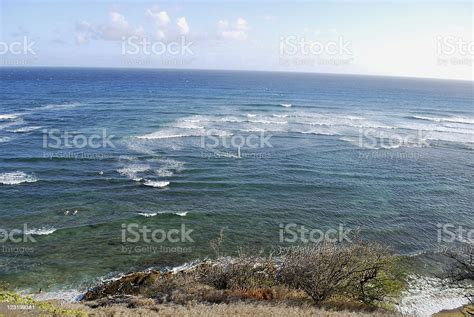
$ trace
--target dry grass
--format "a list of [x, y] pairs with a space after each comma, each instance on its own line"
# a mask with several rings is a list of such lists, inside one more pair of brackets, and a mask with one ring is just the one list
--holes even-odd
[[133, 309], [129, 309], [121, 305], [114, 305], [107, 307], [88, 310], [89, 316], [105, 317], [126, 316], [136, 316], [185, 317], [238, 317], [271, 317], [275, 316], [290, 317], [313, 317], [317, 316], [326, 317], [394, 317], [399, 315], [383, 312], [365, 313], [344, 311], [340, 312], [332, 312], [318, 309], [313, 306], [301, 306], [293, 307], [282, 304], [275, 305], [250, 303], [215, 304], [205, 305], [207, 304], [182, 305], [170, 304], [150, 305], [149, 302], [143, 302], [144, 307], [136, 307]]

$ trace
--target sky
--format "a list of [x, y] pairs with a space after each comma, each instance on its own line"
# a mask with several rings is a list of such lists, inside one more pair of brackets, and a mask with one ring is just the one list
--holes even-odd
[[110, 1], [52, 0], [44, 1], [0, 0], [0, 62], [2, 66], [109, 67], [212, 69], [251, 70], [358, 74], [473, 80], [473, 1], [458, 2], [454, 1], [292, 1], [288, 0], [202, 1]]

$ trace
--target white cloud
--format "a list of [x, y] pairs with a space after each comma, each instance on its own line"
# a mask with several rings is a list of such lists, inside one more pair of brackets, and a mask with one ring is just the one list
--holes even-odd
[[152, 19], [156, 27], [164, 27], [168, 25], [170, 21], [170, 18], [166, 11], [159, 11], [158, 7], [152, 7], [154, 8], [150, 8], [146, 9], [145, 15], [151, 19]]
[[157, 40], [162, 40], [166, 38], [166, 29], [171, 20], [167, 12], [163, 10], [160, 10], [158, 6], [154, 6], [145, 10], [145, 16], [149, 18], [152, 21], [154, 29], [154, 33], [156, 37]]
[[77, 44], [86, 44], [92, 39], [100, 39], [113, 41], [118, 40], [122, 40], [123, 37], [136, 36], [144, 36], [144, 30], [142, 26], [135, 27], [130, 24], [123, 15], [114, 9], [109, 12], [109, 20], [107, 24], [95, 26], [87, 21], [82, 21], [76, 22], [75, 29], [76, 32], [75, 37]]
[[177, 24], [178, 28], [181, 34], [186, 35], [184, 34], [188, 34], [190, 29], [188, 25], [185, 17], [180, 17], [179, 19], [178, 17]]
[[83, 20], [81, 21], [76, 22], [75, 27], [76, 32], [75, 37], [76, 43], [80, 45], [82, 45], [88, 43], [95, 34], [95, 30], [91, 23]]
[[248, 29], [247, 22], [246, 20], [242, 18], [238, 18], [236, 24], [236, 29], [239, 30], [246, 30]]
[[124, 37], [137, 36], [143, 36], [143, 27], [139, 26], [138, 27], [134, 27], [127, 21], [123, 15], [116, 11], [110, 11], [109, 14], [109, 23], [105, 25], [98, 28], [99, 37], [105, 40], [120, 40]]
[[157, 39], [160, 40], [166, 39], [164, 38], [166, 37], [164, 31], [158, 29], [155, 34]]
[[219, 20], [218, 23], [218, 28], [220, 29], [224, 29], [228, 28], [229, 24], [227, 20]]
[[90, 40], [90, 38], [85, 34], [76, 34], [76, 43], [80, 45], [88, 43]]
[[248, 32], [249, 28], [246, 20], [242, 18], [238, 18], [235, 23], [231, 26], [227, 20], [222, 20], [218, 21], [218, 34], [222, 37], [226, 39], [239, 40], [246, 40], [248, 37]]

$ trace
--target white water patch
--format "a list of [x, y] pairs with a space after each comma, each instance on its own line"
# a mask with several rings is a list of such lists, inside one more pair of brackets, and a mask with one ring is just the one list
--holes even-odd
[[140, 136], [137, 137], [140, 139], [171, 139], [176, 138], [191, 137], [200, 136], [204, 135], [204, 130], [200, 130], [195, 132], [191, 131], [187, 132], [184, 132], [180, 130], [172, 129], [163, 129], [163, 130]]
[[204, 127], [198, 124], [201, 122], [197, 119], [182, 119], [184, 120], [179, 120], [175, 122], [172, 126], [172, 127], [182, 129], [193, 129], [200, 130], [204, 129]]
[[155, 173], [157, 176], [162, 177], [170, 177], [174, 175], [173, 171], [167, 170], [169, 169], [161, 168], [157, 170], [156, 169]]
[[408, 289], [403, 296], [397, 308], [403, 315], [417, 316], [422, 317], [427, 317], [442, 310], [448, 310], [457, 308], [469, 303], [468, 301], [464, 296], [467, 292], [460, 288], [451, 287], [443, 285], [442, 280], [436, 278], [432, 278], [419, 276], [411, 276], [412, 280], [409, 285]]
[[321, 130], [314, 129], [310, 129], [312, 130], [302, 131], [299, 133], [306, 134], [324, 135], [327, 136], [334, 136], [338, 135], [337, 133], [329, 132]]
[[24, 232], [24, 234], [29, 235], [49, 235], [55, 232], [57, 229], [53, 227], [41, 227], [43, 228], [33, 229], [29, 229]]
[[253, 123], [270, 124], [285, 125], [289, 123], [287, 121], [283, 121], [267, 120], [248, 120], [248, 122]]
[[137, 214], [145, 217], [153, 217], [157, 215], [159, 213], [139, 213]]
[[10, 132], [19, 133], [25, 133], [37, 130], [43, 127], [41, 126], [25, 126], [27, 127], [22, 127], [14, 130], [10, 130]]
[[[146, 140], [141, 140], [135, 137], [131, 137], [129, 138], [123, 139], [119, 142], [122, 144], [128, 149], [134, 152], [142, 154], [151, 155], [155, 155], [155, 152], [151, 149], [151, 145], [146, 142]], [[134, 157], [126, 156], [120, 156], [125, 159], [130, 160], [135, 160], [135, 158]], [[131, 158], [133, 159], [127, 159], [127, 157]]]
[[76, 290], [53, 291], [51, 292], [43, 292], [38, 294], [38, 290], [31, 290], [31, 294], [24, 294], [31, 297], [35, 300], [39, 301], [56, 300], [61, 300], [70, 303], [77, 302], [81, 300], [83, 296], [84, 295], [80, 292]]
[[228, 136], [233, 134], [229, 132], [224, 130], [215, 129], [207, 130], [203, 127], [197, 128], [185, 127], [187, 128], [180, 128], [178, 123], [177, 126], [172, 128], [164, 128], [155, 132], [137, 137], [139, 139], [157, 140], [158, 139], [170, 139], [190, 137], [215, 136]]
[[20, 117], [21, 118], [17, 118], [12, 121], [7, 121], [3, 123], [0, 123], [0, 130], [1, 130], [15, 126], [24, 124], [24, 120]]
[[187, 212], [158, 212], [158, 214], [171, 214], [182, 217], [186, 216], [189, 213]]
[[169, 185], [171, 183], [168, 181], [159, 181], [145, 180], [145, 183], [144, 181], [143, 185], [156, 188], [163, 188]]
[[141, 212], [137, 214], [146, 217], [154, 217], [158, 215], [170, 214], [182, 217], [186, 216], [189, 213], [187, 212]]
[[70, 102], [72, 103], [54, 104], [49, 104], [34, 110], [62, 110], [74, 108], [80, 106], [81, 104], [77, 102]]
[[0, 114], [0, 120], [13, 120], [18, 118], [21, 114], [19, 113], [14, 113], [12, 114]]
[[291, 105], [293, 104], [288, 103], [284, 103], [280, 104], [280, 106], [288, 108], [293, 106]]
[[470, 124], [474, 124], [474, 118], [472, 117], [436, 117], [424, 116], [420, 116], [414, 115], [416, 116], [412, 116], [412, 118], [420, 120], [423, 120], [437, 122], [448, 122], [453, 123]]
[[160, 164], [162, 169], [171, 170], [173, 170], [179, 172], [183, 170], [184, 168], [184, 164], [186, 163], [172, 159], [153, 158], [155, 159], [150, 159], [149, 162], [153, 162], [158, 163]]
[[3, 143], [11, 141], [13, 139], [10, 137], [0, 137], [0, 143]]
[[12, 172], [0, 174], [0, 184], [9, 185], [15, 185], [23, 183], [30, 183], [37, 182], [38, 180], [35, 176], [29, 175], [25, 173], [20, 171], [15, 171], [17, 172]]
[[151, 169], [150, 165], [146, 164], [132, 164], [117, 170], [118, 173], [132, 180], [137, 181], [139, 181], [143, 178], [139, 177], [138, 178], [138, 173], [142, 173], [147, 171]]
[[155, 174], [160, 177], [169, 177], [173, 176], [175, 172], [177, 173], [182, 171], [184, 168], [184, 162], [179, 161], [172, 159], [152, 159], [148, 161], [160, 164], [160, 169], [159, 167], [156, 171], [155, 169]]
[[120, 155], [119, 158], [119, 160], [134, 161], [136, 160], [136, 157], [128, 155]]
[[[362, 115], [358, 113], [336, 113], [304, 111], [299, 111], [253, 114], [246, 111], [238, 115], [198, 115], [181, 118], [154, 132], [137, 137], [138, 139], [155, 140], [162, 140], [162, 146], [181, 145], [185, 142], [178, 139], [189, 137], [228, 137], [242, 133], [293, 133], [310, 134], [322, 136], [340, 136], [344, 141], [351, 137], [351, 143], [358, 146], [352, 139], [361, 137], [377, 139], [390, 145], [380, 147], [387, 149], [405, 147], [425, 147], [432, 146], [428, 140], [474, 144], [474, 127], [463, 122], [471, 122], [468, 117], [455, 117], [444, 119], [439, 122], [410, 120], [405, 117], [376, 113], [366, 113]], [[168, 173], [160, 169], [157, 175], [167, 177]], [[362, 148], [366, 147], [363, 143]]]

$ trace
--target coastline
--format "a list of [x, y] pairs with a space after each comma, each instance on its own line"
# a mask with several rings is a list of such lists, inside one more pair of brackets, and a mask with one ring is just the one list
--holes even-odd
[[[101, 283], [86, 291], [70, 290], [47, 292], [33, 294], [21, 293], [21, 295], [30, 297], [35, 301], [55, 303], [68, 309], [84, 309], [90, 313], [98, 313], [97, 308], [116, 305], [115, 309], [124, 309], [132, 314], [142, 311], [154, 311], [144, 307], [130, 310], [125, 303], [144, 300], [141, 295], [131, 295], [125, 293], [133, 293], [132, 288], [123, 292], [123, 285], [131, 285], [136, 284], [140, 290], [145, 280], [159, 276], [180, 276], [194, 271], [201, 266], [220, 262], [213, 260], [197, 260], [192, 262], [161, 271], [152, 268], [141, 271], [124, 273], [108, 279], [104, 279]], [[364, 316], [417, 316], [421, 317], [430, 316], [457, 316], [452, 314], [460, 311], [468, 302], [460, 288], [442, 286], [441, 280], [419, 275], [411, 275], [409, 285], [392, 311], [368, 312], [364, 310], [357, 312]], [[254, 312], [262, 308], [262, 311], [275, 309], [283, 312], [288, 308], [284, 315], [292, 316], [293, 311], [284, 304], [260, 299], [252, 302], [248, 302], [237, 299], [232, 302], [220, 303], [222, 310], [237, 308], [243, 310], [252, 308]], [[182, 303], [170, 303], [158, 303], [159, 307], [172, 311], [179, 311], [182, 307]], [[107, 295], [105, 300], [99, 305], [95, 302], [101, 298], [93, 290], [106, 290]], [[314, 307], [305, 302], [304, 306], [309, 316], [318, 309]], [[200, 303], [196, 308], [196, 315], [200, 310], [205, 311], [209, 303]], [[331, 316], [349, 316], [349, 311], [333, 312]], [[233, 261], [228, 256], [224, 261]], [[148, 307], [151, 302], [147, 302]]]

